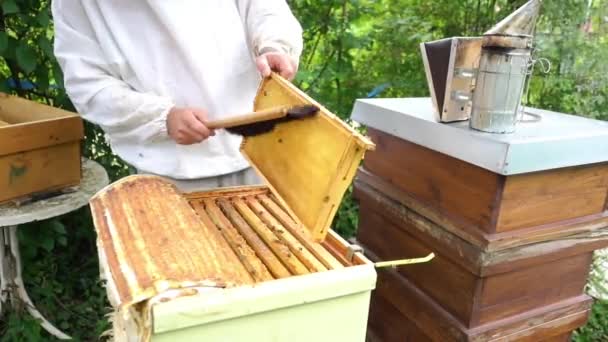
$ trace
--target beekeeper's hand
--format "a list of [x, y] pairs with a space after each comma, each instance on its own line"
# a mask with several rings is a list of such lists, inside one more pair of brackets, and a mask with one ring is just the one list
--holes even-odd
[[206, 127], [207, 117], [206, 111], [194, 108], [183, 108], [175, 107], [168, 113], [166, 122], [168, 135], [177, 143], [183, 145], [190, 145], [202, 142], [211, 136], [215, 135], [214, 130], [209, 129]]
[[298, 66], [289, 55], [284, 53], [278, 52], [266, 52], [257, 57], [256, 61], [257, 67], [262, 76], [265, 77], [269, 77], [272, 71], [276, 72], [284, 78], [291, 81], [295, 77], [297, 70]]

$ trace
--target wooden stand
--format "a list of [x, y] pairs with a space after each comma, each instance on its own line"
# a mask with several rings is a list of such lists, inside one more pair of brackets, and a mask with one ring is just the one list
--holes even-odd
[[496, 340], [539, 341], [568, 341], [572, 331], [586, 324], [592, 301], [584, 292], [594, 250], [608, 247], [608, 224], [606, 208], [608, 189], [608, 163], [598, 163], [509, 175], [500, 174], [371, 127], [368, 132], [377, 147], [376, 151], [368, 153], [355, 181], [354, 194], [360, 205], [360, 223], [356, 241], [373, 261], [412, 257], [434, 251], [436, 257], [432, 262], [395, 270], [378, 271], [378, 286], [372, 297], [368, 336], [369, 341], [492, 341]]

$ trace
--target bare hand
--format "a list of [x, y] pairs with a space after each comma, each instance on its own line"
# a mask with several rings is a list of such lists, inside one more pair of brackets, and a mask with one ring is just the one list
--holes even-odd
[[297, 64], [293, 61], [291, 57], [286, 54], [277, 52], [268, 52], [259, 56], [256, 60], [257, 67], [259, 71], [263, 77], [269, 77], [272, 71], [279, 73], [283, 77], [291, 81], [294, 78], [297, 71]]
[[189, 145], [199, 143], [205, 140], [209, 137], [215, 135], [215, 132], [206, 127], [207, 117], [206, 111], [200, 109], [190, 108], [178, 108], [176, 107], [171, 110], [167, 117], [167, 128], [169, 136], [177, 143], [183, 145]]

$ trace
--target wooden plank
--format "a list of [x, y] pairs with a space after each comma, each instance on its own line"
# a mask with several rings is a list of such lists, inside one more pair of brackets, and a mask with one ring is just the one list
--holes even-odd
[[[431, 342], [432, 340], [416, 327], [416, 325], [399, 311], [392, 303], [381, 296], [377, 295], [373, 295], [371, 300], [369, 317], [370, 317], [368, 333], [371, 337], [368, 342], [402, 342], [406, 341], [417, 342]], [[382, 319], [374, 319], [377, 317]]]
[[[405, 317], [434, 341], [489, 341], [518, 340], [528, 335], [537, 337], [541, 336], [550, 337], [549, 331], [565, 334], [582, 325], [582, 316], [587, 315], [593, 301], [589, 296], [582, 295], [554, 304], [538, 308], [527, 312], [471, 329], [467, 328], [428, 296], [395, 270], [389, 269], [383, 269], [378, 272], [378, 285], [372, 296], [379, 296], [389, 302]], [[370, 325], [376, 324], [375, 321], [385, 319], [381, 316], [370, 316]], [[580, 316], [574, 320], [578, 322], [573, 325], [571, 318], [561, 320], [565, 317], [574, 317]], [[371, 260], [379, 260], [369, 253]], [[544, 327], [550, 327], [554, 330], [545, 330]], [[542, 337], [537, 339], [533, 341], [541, 341]]]
[[241, 236], [245, 239], [275, 278], [284, 278], [289, 277], [292, 275], [272, 251], [248, 224], [243, 219], [227, 200], [218, 200], [218, 204], [222, 209], [221, 211], [215, 203], [206, 200], [205, 203], [206, 207], [210, 213], [212, 212], [223, 224], [227, 226], [231, 223], [237, 229]]
[[[310, 273], [304, 264], [290, 251], [290, 247], [274, 234], [264, 223], [247, 205], [244, 201], [238, 198], [232, 198], [231, 201], [236, 209], [246, 221], [270, 248], [293, 275], [301, 275]], [[221, 201], [220, 204], [224, 208], [226, 204], [222, 205]], [[227, 201], [222, 202], [227, 204]]]
[[322, 242], [322, 247], [328, 251], [332, 256], [334, 258], [340, 262], [343, 266], [343, 267], [347, 267], [351, 265], [351, 264], [350, 260], [347, 260], [345, 255], [342, 250], [341, 250], [330, 244], [325, 241], [326, 242]]
[[275, 235], [279, 237], [290, 249], [292, 253], [296, 255], [301, 262], [308, 268], [310, 272], [318, 272], [327, 271], [327, 269], [306, 247], [278, 222], [260, 203], [256, 198], [248, 197], [244, 200], [249, 206]]
[[555, 261], [534, 267], [530, 267], [490, 277], [483, 281], [483, 288], [477, 301], [476, 314], [477, 318], [472, 324], [476, 326], [495, 321], [515, 315], [524, 313], [535, 308], [545, 306], [571, 298], [576, 297], [584, 293], [584, 288], [586, 284], [592, 259], [592, 253], [587, 253], [569, 258]]
[[[472, 228], [490, 233], [494, 231], [492, 223], [496, 214], [493, 209], [497, 206], [497, 194], [500, 190], [503, 177], [481, 168], [379, 131], [374, 129], [368, 129], [368, 134], [377, 145], [376, 150], [366, 155], [363, 167], [405, 193], [455, 221], [464, 223], [461, 228], [468, 230]], [[480, 234], [472, 230], [470, 233]]]
[[0, 156], [0, 203], [16, 198], [41, 192], [57, 190], [80, 184], [81, 178], [81, 167], [80, 144], [76, 143], [69, 143], [12, 155]]
[[317, 258], [323, 263], [326, 268], [331, 269], [339, 269], [345, 267], [335, 257], [319, 244], [314, 242], [310, 236], [310, 234], [307, 230], [303, 229], [301, 225], [296, 223], [285, 211], [281, 210], [281, 207], [274, 201], [271, 198], [261, 194], [258, 198], [264, 207], [293, 235]]
[[[471, 229], [462, 229], [461, 224], [454, 221], [434, 209], [412, 198], [402, 191], [389, 184], [377, 176], [364, 169], [360, 169], [355, 185], [355, 197], [361, 190], [372, 194], [374, 198], [387, 197], [408, 208], [408, 212], [417, 213], [413, 216], [422, 216], [425, 220], [462, 239], [480, 248], [485, 252], [494, 252], [510, 250], [517, 247], [554, 240], [563, 240], [581, 234], [586, 234], [592, 239], [597, 239], [596, 233], [608, 227], [608, 213], [572, 220], [565, 222], [521, 230], [492, 234], [485, 233], [481, 235], [471, 234]], [[517, 252], [515, 256], [521, 256]], [[394, 204], [389, 206], [393, 208]]]
[[[371, 296], [375, 297], [378, 296], [391, 303], [400, 313], [404, 317], [411, 321], [422, 333], [434, 341], [448, 342], [453, 341], [467, 341], [467, 329], [461, 322], [447, 312], [437, 303], [417, 288], [405, 278], [399, 275], [395, 270], [389, 269], [383, 269], [378, 271], [378, 276], [377, 287]], [[383, 316], [369, 316], [370, 324], [375, 325], [375, 320], [384, 320]], [[372, 260], [376, 261], [376, 257], [370, 256]]]
[[267, 186], [235, 186], [237, 187], [221, 188], [206, 191], [202, 191], [187, 193], [182, 194], [186, 199], [191, 200], [210, 198], [214, 198], [223, 197], [225, 198], [237, 196], [241, 197], [250, 196], [263, 195], [271, 193]]
[[72, 112], [16, 96], [4, 93], [0, 93], [0, 119], [12, 124], [18, 124], [32, 122], [37, 122], [52, 119], [71, 117], [80, 117], [77, 113]]
[[0, 128], [0, 156], [42, 148], [50, 146], [54, 146], [72, 142], [79, 144], [79, 142], [84, 136], [84, 127], [82, 121], [79, 117], [65, 117], [67, 118], [54, 119], [41, 122], [22, 124], [15, 124]]
[[263, 81], [255, 100], [255, 110], [261, 110], [276, 106], [291, 105], [314, 104], [320, 108], [319, 113], [313, 117], [277, 125], [271, 133], [246, 138], [242, 145], [242, 152], [256, 170], [267, 180], [269, 185], [292, 214], [297, 217], [311, 233], [315, 241], [323, 240], [345, 193], [352, 180], [356, 168], [367, 149], [373, 148], [373, 144], [322, 106], [314, 101], [292, 84], [276, 75]]
[[347, 266], [356, 265], [362, 265], [369, 264], [372, 262], [365, 256], [360, 252], [355, 252], [352, 256], [352, 260], [347, 260], [346, 258], [349, 253], [349, 248], [353, 246], [345, 240], [338, 234], [334, 230], [329, 230], [326, 240], [323, 243], [323, 247], [324, 246], [330, 250], [336, 258], [342, 262]]
[[228, 244], [240, 262], [255, 282], [260, 282], [274, 279], [266, 267], [251, 248], [247, 244], [245, 240], [239, 235], [235, 228], [218, 218], [215, 212], [206, 208], [204, 201], [190, 202], [193, 207], [201, 219], [203, 226], [208, 227], [216, 232], [213, 234], [205, 235], [205, 238], [223, 238]]
[[429, 263], [399, 267], [397, 271], [420, 289], [444, 307], [448, 311], [465, 325], [469, 326], [475, 300], [475, 291], [477, 283], [481, 280], [443, 254], [443, 248], [432, 248], [416, 239], [416, 234], [410, 234], [384, 219], [377, 214], [361, 207], [364, 211], [360, 218], [357, 240], [381, 260], [395, 260], [425, 256], [432, 252], [437, 256]]
[[[462, 238], [445, 227], [437, 224], [423, 216], [417, 211], [409, 207], [413, 202], [402, 203], [369, 185], [366, 179], [361, 178], [355, 182], [353, 195], [359, 203], [361, 219], [370, 214], [376, 214], [382, 216], [387, 223], [391, 223], [405, 234], [411, 234], [427, 246], [432, 246], [454, 262], [474, 274], [480, 275], [482, 263], [481, 257], [482, 249]], [[378, 227], [374, 227], [374, 234], [382, 237], [384, 223]]]
[[507, 178], [496, 231], [502, 232], [548, 224], [587, 216], [604, 212], [608, 193], [608, 164], [593, 165], [555, 170], [537, 173], [511, 176]]
[[468, 242], [483, 249], [487, 249], [490, 242], [488, 233], [484, 233], [477, 229], [471, 224], [467, 224], [467, 228], [463, 228], [464, 223], [453, 217], [448, 214], [439, 211], [435, 208], [426, 204], [411, 196], [404, 191], [398, 188], [379, 176], [371, 172], [365, 168], [360, 168], [355, 183], [355, 187], [358, 184], [376, 194], [388, 197], [397, 202], [407, 207], [437, 225], [446, 228], [444, 229]]
[[608, 222], [599, 221], [593, 226], [589, 226], [589, 231], [583, 230], [579, 233], [571, 231], [567, 236], [560, 236], [541, 242], [530, 241], [523, 239], [521, 247], [516, 245], [510, 248], [493, 251], [485, 251], [452, 233], [445, 227], [438, 225], [423, 217], [419, 213], [422, 209], [414, 210], [381, 193], [363, 181], [355, 181], [354, 194], [359, 202], [361, 215], [367, 215], [368, 211], [380, 215], [386, 220], [408, 233], [415, 234], [416, 238], [428, 246], [433, 246], [441, 251], [452, 260], [476, 275], [483, 276], [509, 272], [519, 268], [525, 268], [586, 253], [608, 247]]
[[572, 337], [572, 333], [566, 333], [568, 334], [557, 335], [559, 336], [550, 337], [539, 342], [570, 342]]
[[593, 299], [586, 295], [580, 295], [551, 305], [540, 307], [522, 314], [516, 315], [469, 330], [468, 334], [472, 337], [471, 341], [479, 342], [509, 340], [532, 342], [541, 341], [561, 335], [568, 334], [583, 326], [588, 318]]

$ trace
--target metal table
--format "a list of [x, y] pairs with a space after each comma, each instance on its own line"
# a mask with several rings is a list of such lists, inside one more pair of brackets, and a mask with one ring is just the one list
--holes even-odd
[[88, 204], [89, 199], [97, 192], [109, 183], [108, 175], [102, 166], [90, 160], [83, 160], [83, 177], [80, 185], [72, 192], [18, 206], [14, 204], [7, 204], [0, 206], [0, 313], [3, 312], [3, 306], [10, 304], [14, 306], [21, 301], [25, 304], [28, 311], [35, 318], [41, 320], [41, 326], [51, 334], [61, 339], [69, 339], [70, 337], [52, 325], [36, 308], [29, 297], [24, 285], [22, 277], [22, 269], [17, 234], [17, 226], [21, 224], [53, 218], [76, 210]]

